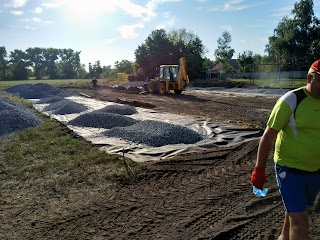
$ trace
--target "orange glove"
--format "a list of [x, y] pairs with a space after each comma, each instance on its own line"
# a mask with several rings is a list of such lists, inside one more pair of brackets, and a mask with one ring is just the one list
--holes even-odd
[[252, 185], [262, 190], [263, 189], [263, 185], [266, 183], [266, 179], [265, 168], [254, 167], [254, 171], [252, 172], [251, 179]]

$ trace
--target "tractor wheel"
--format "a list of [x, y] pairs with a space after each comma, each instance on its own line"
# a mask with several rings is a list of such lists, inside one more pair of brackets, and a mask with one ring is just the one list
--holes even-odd
[[174, 90], [174, 93], [177, 94], [181, 94], [182, 92], [182, 90]]
[[147, 91], [152, 94], [154, 94], [156, 91], [156, 87], [154, 83], [150, 82], [151, 83], [148, 83], [147, 87]]
[[159, 86], [159, 93], [162, 94], [166, 94], [167, 93], [166, 90], [166, 86], [165, 82], [161, 82]]

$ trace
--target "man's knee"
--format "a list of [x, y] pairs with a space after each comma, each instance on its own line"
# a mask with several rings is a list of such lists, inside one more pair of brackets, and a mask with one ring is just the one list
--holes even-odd
[[308, 213], [306, 212], [303, 212], [299, 213], [288, 213], [290, 225], [290, 231], [292, 231], [296, 233], [300, 233], [298, 234], [301, 235], [307, 236], [309, 232], [309, 220]]

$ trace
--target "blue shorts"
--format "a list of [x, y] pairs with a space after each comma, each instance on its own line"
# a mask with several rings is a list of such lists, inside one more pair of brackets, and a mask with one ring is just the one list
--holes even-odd
[[275, 173], [277, 182], [284, 206], [284, 210], [290, 212], [303, 212], [307, 210], [309, 206], [313, 206], [315, 199], [317, 195], [320, 190], [320, 170], [314, 173], [310, 173], [299, 170], [294, 169], [279, 165], [275, 162]]

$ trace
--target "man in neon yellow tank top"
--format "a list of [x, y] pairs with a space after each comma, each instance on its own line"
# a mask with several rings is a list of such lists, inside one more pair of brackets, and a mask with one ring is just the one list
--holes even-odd
[[309, 239], [309, 221], [307, 207], [313, 205], [316, 197], [320, 189], [320, 60], [316, 60], [311, 66], [308, 72], [306, 86], [291, 91], [279, 98], [272, 111], [263, 135], [260, 140], [255, 168], [251, 176], [251, 181], [254, 187], [261, 189], [266, 181], [265, 168], [268, 157], [275, 143], [274, 159], [277, 182], [284, 206], [285, 212], [284, 224], [278, 240], [300, 240]]

